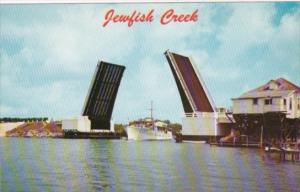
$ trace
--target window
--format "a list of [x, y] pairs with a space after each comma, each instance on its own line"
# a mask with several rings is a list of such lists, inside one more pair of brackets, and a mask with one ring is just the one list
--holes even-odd
[[257, 105], [258, 104], [258, 100], [259, 99], [255, 98], [253, 100], [253, 105]]
[[286, 99], [284, 98], [283, 100], [283, 104], [286, 105]]
[[292, 110], [292, 98], [290, 98], [289, 109]]
[[272, 105], [272, 99], [265, 99], [265, 105]]

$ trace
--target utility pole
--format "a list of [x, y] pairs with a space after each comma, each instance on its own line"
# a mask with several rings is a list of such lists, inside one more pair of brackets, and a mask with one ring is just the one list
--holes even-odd
[[260, 141], [260, 145], [262, 149], [263, 146], [263, 136], [264, 122], [264, 114], [262, 114], [262, 117], [263, 121], [261, 127]]

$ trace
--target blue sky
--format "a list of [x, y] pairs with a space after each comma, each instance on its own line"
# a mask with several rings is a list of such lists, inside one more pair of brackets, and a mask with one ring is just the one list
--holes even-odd
[[[197, 65], [215, 103], [219, 107], [231, 107], [231, 99], [240, 95], [244, 92], [265, 83], [269, 80], [284, 77], [300, 86], [300, 3], [160, 3], [146, 4], [92, 4], [20, 5], [0, 5], [0, 48], [1, 52], [0, 65], [0, 109], [1, 117], [8, 116], [20, 117], [43, 116], [58, 119], [80, 116], [91, 78], [98, 60], [102, 60], [127, 66], [121, 83], [113, 114], [114, 121], [125, 123], [130, 119], [135, 119], [149, 115], [148, 107], [153, 99], [155, 110], [155, 116], [162, 119], [169, 119], [179, 123], [183, 114], [183, 109], [175, 82], [163, 53], [167, 50], [191, 56]], [[101, 27], [106, 12], [113, 7], [118, 13], [129, 14], [134, 10], [145, 12], [151, 9], [155, 10], [153, 23], [136, 23], [129, 29], [126, 24], [109, 24], [106, 28]], [[189, 13], [198, 8], [199, 15], [198, 23], [174, 23], [163, 26], [159, 24], [159, 18], [162, 13], [171, 8], [180, 13]]]

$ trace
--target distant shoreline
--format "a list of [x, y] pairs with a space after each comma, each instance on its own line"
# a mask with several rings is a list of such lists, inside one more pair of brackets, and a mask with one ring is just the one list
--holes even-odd
[[31, 122], [1, 122], [0, 125], [0, 137], [61, 137], [63, 136], [63, 132], [61, 126], [59, 126], [53, 121], [50, 122], [46, 121], [35, 121]]

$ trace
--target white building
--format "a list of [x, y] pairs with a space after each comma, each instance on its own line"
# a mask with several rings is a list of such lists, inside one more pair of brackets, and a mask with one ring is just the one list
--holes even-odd
[[82, 132], [90, 132], [91, 130], [91, 122], [88, 118], [87, 116], [81, 116], [77, 118], [73, 118], [67, 119], [62, 120], [62, 129], [66, 131], [70, 130], [74, 130]]
[[275, 139], [280, 140], [284, 140], [290, 138], [294, 140], [299, 136], [300, 132], [300, 87], [290, 82], [283, 78], [280, 78], [275, 80], [271, 80], [265, 84], [257, 88], [242, 94], [240, 97], [232, 99], [233, 103], [233, 116], [237, 124], [237, 128], [244, 134], [251, 136], [256, 139], [260, 138], [260, 140], [264, 139], [271, 140]]
[[113, 119], [111, 119], [110, 124], [110, 129], [108, 130], [95, 130], [91, 129], [91, 122], [88, 117], [89, 116], [80, 116], [76, 118], [64, 119], [62, 121], [62, 129], [65, 131], [71, 131], [88, 132], [115, 132], [114, 126], [114, 122]]
[[281, 112], [286, 113], [286, 118], [293, 119], [300, 117], [300, 87], [295, 85], [283, 78], [280, 78], [275, 80], [271, 80], [266, 84], [255, 89], [247, 92], [241, 95], [240, 97], [232, 99], [233, 103], [233, 114], [261, 114], [271, 112]]

